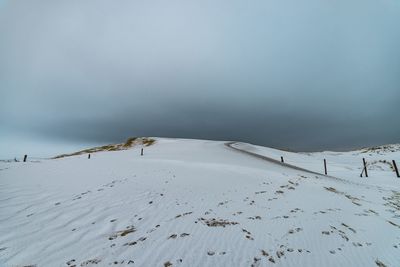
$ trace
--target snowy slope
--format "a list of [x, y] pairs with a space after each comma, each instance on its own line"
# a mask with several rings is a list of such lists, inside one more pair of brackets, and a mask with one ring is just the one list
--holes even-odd
[[[400, 180], [388, 169], [371, 167], [370, 178], [359, 178], [361, 152], [298, 154], [240, 143], [236, 147], [279, 159], [281, 155], [295, 165], [323, 173], [321, 158], [327, 158], [332, 177], [320, 176], [296, 170], [250, 156], [227, 147], [224, 142], [175, 139], [158, 139], [155, 144], [145, 148], [145, 156], [140, 156], [140, 145], [129, 150], [94, 153], [89, 161], [86, 155], [24, 163], [0, 163], [0, 266], [194, 266], [400, 266]], [[370, 160], [394, 159], [400, 162], [399, 152], [367, 154]]]
[[[389, 188], [398, 189], [400, 184], [399, 180], [393, 179], [396, 175], [393, 167], [392, 160], [395, 160], [399, 169], [400, 167], [400, 145], [398, 144], [383, 146], [381, 148], [365, 149], [347, 152], [331, 152], [331, 151], [311, 153], [294, 153], [261, 146], [257, 146], [245, 143], [236, 143], [232, 146], [234, 147], [260, 155], [266, 156], [280, 161], [282, 155], [284, 162], [293, 165], [301, 167], [315, 172], [324, 173], [324, 158], [327, 162], [328, 175], [342, 178], [350, 181], [379, 186], [384, 185]], [[369, 179], [360, 179], [360, 175], [363, 170], [363, 158], [366, 160]]]

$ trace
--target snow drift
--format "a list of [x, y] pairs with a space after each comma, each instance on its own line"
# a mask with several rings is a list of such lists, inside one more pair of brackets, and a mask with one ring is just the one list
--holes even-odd
[[[89, 160], [85, 154], [33, 162], [0, 162], [0, 266], [225, 266], [400, 266], [400, 182], [389, 165], [383, 161], [400, 160], [400, 150], [364, 150], [349, 152], [293, 153], [236, 142], [233, 147], [279, 160], [282, 155], [287, 163], [318, 173], [323, 173], [322, 159], [327, 159], [329, 177], [291, 168], [242, 153], [227, 146], [225, 142], [194, 140], [156, 138], [154, 144], [144, 147], [144, 155], [140, 156], [141, 144], [122, 150], [96, 152]], [[360, 178], [362, 156], [370, 162], [368, 178]]]

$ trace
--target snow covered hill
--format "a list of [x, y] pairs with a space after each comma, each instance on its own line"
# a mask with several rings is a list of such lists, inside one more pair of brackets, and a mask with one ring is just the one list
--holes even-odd
[[[0, 162], [0, 266], [203, 266], [400, 266], [400, 179], [396, 177], [390, 164], [392, 159], [400, 163], [399, 149], [385, 150], [363, 150], [350, 152], [293, 153], [236, 142], [233, 147], [279, 160], [282, 155], [286, 163], [323, 174], [323, 159], [327, 159], [329, 176], [319, 175], [291, 168], [244, 153], [227, 146], [225, 142], [212, 141], [156, 138], [156, 142], [144, 148], [144, 156], [140, 155], [141, 145], [119, 151], [95, 152], [89, 160], [86, 154], [32, 162]], [[369, 178], [360, 178], [363, 156], [369, 163]]]

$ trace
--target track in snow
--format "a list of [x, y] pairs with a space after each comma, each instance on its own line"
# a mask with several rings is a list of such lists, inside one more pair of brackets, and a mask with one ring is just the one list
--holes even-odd
[[259, 159], [267, 161], [274, 164], [280, 165], [280, 166], [308, 173], [314, 174], [320, 176], [329, 178], [334, 179], [338, 181], [343, 182], [348, 184], [352, 184], [364, 187], [372, 187], [379, 188], [377, 189], [388, 191], [378, 186], [368, 185], [367, 185], [360, 183], [355, 182], [332, 176], [316, 172], [306, 169], [293, 165], [287, 163], [283, 163], [278, 160], [258, 154], [244, 150], [240, 149], [231, 145], [238, 143], [239, 142], [233, 141], [225, 143], [225, 146], [236, 151], [255, 157]]
[[[279, 160], [276, 160], [272, 158], [264, 156], [254, 153], [244, 150], [237, 148], [231, 145], [238, 143], [233, 141], [231, 142], [229, 142], [225, 143], [225, 147], [226, 146], [237, 151], [247, 154], [260, 159], [265, 160], [272, 163], [277, 164], [284, 167], [309, 173], [323, 176], [327, 176], [327, 175], [302, 168], [289, 164], [280, 162]], [[335, 178], [337, 177], [332, 177]]]

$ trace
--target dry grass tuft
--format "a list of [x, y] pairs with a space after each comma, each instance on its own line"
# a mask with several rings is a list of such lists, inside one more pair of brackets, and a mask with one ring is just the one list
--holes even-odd
[[155, 139], [144, 137], [129, 137], [126, 142], [122, 144], [111, 144], [98, 147], [91, 148], [83, 150], [69, 154], [65, 154], [59, 155], [53, 158], [53, 159], [57, 159], [66, 157], [82, 155], [83, 154], [87, 154], [99, 152], [110, 151], [117, 151], [126, 150], [137, 145], [143, 145], [147, 147], [153, 145], [156, 141]]

